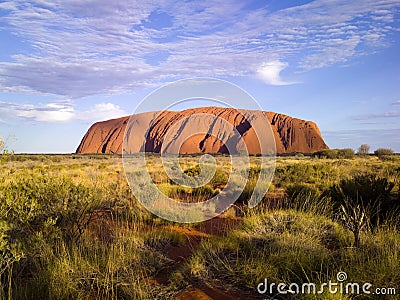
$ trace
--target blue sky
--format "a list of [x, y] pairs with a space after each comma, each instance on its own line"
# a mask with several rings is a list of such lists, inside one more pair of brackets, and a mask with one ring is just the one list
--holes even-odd
[[145, 96], [165, 83], [196, 76], [224, 79], [236, 84], [250, 93], [266, 111], [273, 111], [316, 122], [321, 129], [324, 139], [331, 148], [350, 147], [356, 149], [362, 143], [370, 144], [372, 150], [381, 147], [389, 147], [400, 153], [400, 0], [329, 0], [299, 1], [277, 0], [261, 1], [130, 1], [86, 0], [56, 1], [39, 0], [35, 1], [0, 1], [0, 134], [16, 152], [74, 152], [86, 130], [94, 122], [130, 114]]

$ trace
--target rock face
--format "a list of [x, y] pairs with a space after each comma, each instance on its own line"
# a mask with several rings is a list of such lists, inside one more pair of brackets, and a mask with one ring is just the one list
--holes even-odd
[[[301, 120], [277, 113], [256, 111], [238, 110], [232, 108], [205, 107], [189, 109], [179, 112], [169, 111], [135, 114], [129, 122], [129, 116], [96, 123], [92, 125], [85, 135], [75, 153], [122, 153], [122, 147], [125, 129], [130, 138], [128, 143], [124, 147], [124, 151], [131, 153], [136, 153], [144, 150], [159, 153], [167, 148], [172, 152], [177, 152], [186, 154], [201, 153], [227, 153], [235, 142], [234, 136], [240, 135], [245, 143], [250, 154], [258, 154], [262, 153], [254, 127], [257, 122], [270, 122], [271, 130], [262, 133], [266, 136], [269, 134], [274, 136], [276, 153], [280, 154], [297, 152], [310, 153], [324, 149], [328, 149], [315, 122]], [[207, 114], [208, 119], [201, 115]], [[232, 136], [226, 138], [227, 133]], [[264, 114], [265, 118], [259, 115]]]

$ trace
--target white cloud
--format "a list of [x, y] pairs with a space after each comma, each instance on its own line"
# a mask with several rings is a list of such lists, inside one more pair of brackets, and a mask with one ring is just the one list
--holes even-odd
[[80, 112], [77, 113], [77, 119], [87, 121], [100, 121], [105, 120], [112, 119], [128, 115], [125, 111], [122, 110], [119, 106], [112, 103], [98, 103], [100, 104], [95, 104], [94, 107], [93, 107], [86, 111]]
[[268, 84], [273, 85], [285, 85], [294, 84], [283, 80], [280, 75], [281, 71], [288, 67], [288, 63], [282, 62], [278, 60], [274, 60], [276, 61], [265, 62], [259, 67], [257, 71], [257, 75], [265, 82]]
[[73, 108], [68, 105], [61, 104], [55, 103], [50, 103], [45, 105], [40, 107], [40, 106], [36, 107], [33, 105], [22, 105], [20, 108], [14, 107], [15, 116], [23, 118], [30, 118], [40, 122], [61, 122], [70, 121], [74, 116], [74, 112]]
[[115, 118], [127, 115], [119, 106], [111, 103], [99, 103], [95, 105], [87, 110], [83, 111], [76, 110], [72, 101], [57, 101], [44, 104], [18, 104], [0, 101], [0, 115], [4, 118], [15, 118], [31, 120], [38, 122], [48, 122], [50, 123], [76, 121], [87, 121], [91, 122], [96, 121], [100, 121]]

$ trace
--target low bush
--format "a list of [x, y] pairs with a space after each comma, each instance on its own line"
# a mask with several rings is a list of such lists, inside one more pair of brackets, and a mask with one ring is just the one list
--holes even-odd
[[208, 184], [206, 185], [195, 188], [191, 188], [172, 185], [169, 188], [167, 192], [167, 196], [174, 199], [184, 202], [201, 202], [211, 198], [215, 195], [215, 191], [211, 185]]
[[332, 186], [329, 191], [329, 194], [338, 209], [345, 202], [349, 202], [356, 206], [358, 205], [364, 209], [368, 208], [372, 209], [371, 214], [372, 212], [371, 221], [375, 226], [379, 220], [385, 217], [390, 210], [393, 209], [385, 206], [391, 200], [391, 193], [395, 185], [393, 182], [389, 182], [387, 178], [381, 178], [374, 174], [367, 173], [355, 176], [351, 178], [341, 180], [339, 183]]
[[389, 156], [394, 154], [394, 151], [392, 149], [384, 148], [379, 148], [374, 151], [374, 154], [379, 157], [385, 156]]
[[90, 222], [90, 215], [98, 206], [101, 197], [98, 192], [81, 184], [76, 184], [70, 179], [62, 177], [42, 176], [28, 173], [9, 181], [1, 177], [0, 192], [0, 251], [1, 259], [0, 266], [2, 281], [7, 277], [12, 276], [11, 270], [17, 271], [19, 269], [14, 265], [18, 262], [21, 268], [28, 262], [36, 257], [41, 256], [43, 247], [49, 244], [54, 244], [58, 240], [64, 240], [70, 245], [78, 240]]
[[339, 174], [338, 170], [334, 165], [325, 163], [320, 163], [301, 162], [293, 164], [276, 167], [274, 181], [280, 186], [284, 187], [288, 185], [299, 184], [305, 184], [303, 183], [312, 184], [320, 183], [322, 182], [326, 184], [337, 181]]
[[[217, 167], [214, 175], [210, 181], [209, 184], [210, 184], [215, 188], [220, 188], [226, 185], [228, 180], [228, 174], [219, 168]], [[196, 166], [185, 170], [184, 169], [184, 174], [191, 177], [196, 177], [200, 175], [202, 171], [199, 165]]]
[[354, 233], [354, 244], [359, 247], [360, 241], [360, 234], [362, 230], [370, 226], [372, 230], [392, 216], [393, 210], [400, 208], [398, 204], [394, 205], [390, 202], [391, 192], [394, 187], [394, 183], [388, 181], [387, 178], [380, 178], [373, 174], [363, 174], [347, 179], [342, 179], [339, 183], [332, 186], [328, 192], [333, 202], [337, 215], [342, 223]]
[[338, 159], [350, 159], [355, 157], [355, 152], [353, 149], [349, 148], [345, 148], [343, 149], [328, 149], [319, 151], [314, 153], [313, 155], [319, 157], [319, 158]]

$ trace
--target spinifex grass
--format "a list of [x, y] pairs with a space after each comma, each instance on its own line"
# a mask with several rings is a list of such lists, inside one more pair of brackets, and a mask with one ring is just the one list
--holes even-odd
[[[169, 248], [185, 244], [187, 237], [180, 232], [168, 229], [169, 222], [161, 220], [144, 209], [132, 194], [126, 182], [120, 157], [107, 155], [13, 155], [0, 168], [0, 298], [21, 299], [89, 299], [169, 299], [188, 284], [201, 281], [226, 289], [249, 289], [255, 291], [257, 284], [265, 278], [277, 282], [299, 282], [309, 281], [319, 283], [335, 278], [337, 272], [346, 271], [351, 281], [370, 282], [375, 286], [400, 288], [399, 244], [398, 217], [394, 214], [372, 230], [366, 229], [360, 233], [360, 246], [354, 248], [352, 232], [343, 226], [340, 216], [336, 214], [330, 197], [325, 192], [344, 179], [352, 179], [356, 174], [372, 173], [395, 184], [388, 197], [391, 202], [399, 201], [400, 157], [395, 156], [383, 159], [371, 156], [363, 156], [352, 159], [320, 159], [306, 156], [278, 157], [272, 186], [261, 204], [250, 210], [241, 204], [228, 213], [240, 227], [224, 235], [215, 232], [213, 237], [203, 236], [200, 245], [193, 249], [194, 254], [175, 268], [175, 273], [165, 285], [157, 284], [154, 279], [159, 272], [172, 265], [166, 254]], [[149, 158], [151, 176], [165, 195], [185, 201], [200, 201], [220, 191], [230, 172], [229, 156], [217, 156], [217, 172], [212, 181], [199, 190], [179, 186], [168, 178], [157, 156]], [[198, 170], [199, 156], [185, 156], [179, 163], [185, 174], [195, 175]], [[251, 157], [250, 182], [242, 198], [250, 198], [252, 185], [256, 178], [260, 161], [260, 157]], [[321, 299], [344, 299], [339, 295], [333, 296], [324, 294]], [[246, 217], [238, 221], [235, 211]]]

